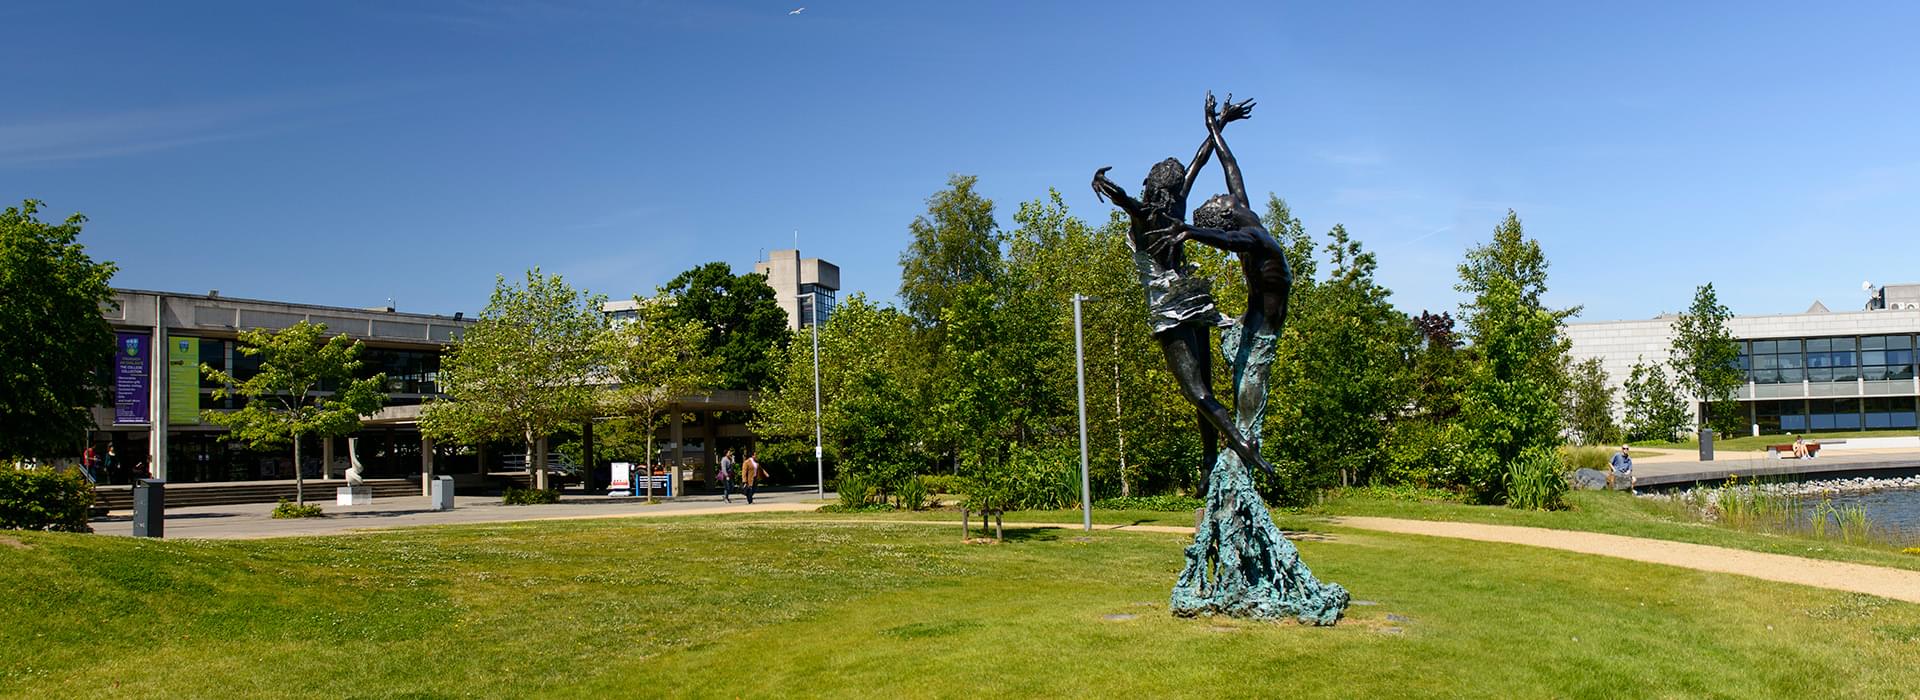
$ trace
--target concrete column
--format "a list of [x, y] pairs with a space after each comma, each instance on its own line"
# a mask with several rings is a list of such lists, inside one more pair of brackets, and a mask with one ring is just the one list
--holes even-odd
[[[148, 470], [152, 477], [162, 480], [168, 479], [168, 408], [170, 367], [166, 353], [168, 339], [164, 319], [164, 296], [156, 294], [154, 308], [155, 316], [151, 345], [148, 349], [148, 369], [150, 384], [150, 418]], [[137, 474], [135, 479], [144, 478], [145, 474]]]
[[717, 413], [712, 411], [706, 411], [701, 414], [705, 447], [702, 456], [702, 470], [703, 480], [712, 484], [711, 476], [714, 472], [719, 453], [718, 438]]
[[434, 473], [434, 442], [431, 437], [422, 435], [421, 442], [421, 474], [422, 496], [431, 496], [431, 484]]
[[676, 467], [684, 460], [684, 429], [682, 412], [677, 405], [671, 409], [670, 418], [670, 439], [673, 444], [673, 462]]
[[332, 479], [332, 468], [334, 461], [334, 437], [330, 436], [322, 436], [321, 441], [321, 447], [323, 467], [321, 474], [322, 481], [328, 481]]

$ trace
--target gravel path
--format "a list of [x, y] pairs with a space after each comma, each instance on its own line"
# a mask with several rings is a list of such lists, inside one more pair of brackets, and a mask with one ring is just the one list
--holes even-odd
[[1920, 604], [1920, 571], [1915, 571], [1685, 543], [1596, 533], [1528, 527], [1370, 517], [1344, 517], [1331, 520], [1336, 525], [1376, 531], [1535, 546], [1720, 573], [1733, 574], [1768, 580], [1872, 595]]

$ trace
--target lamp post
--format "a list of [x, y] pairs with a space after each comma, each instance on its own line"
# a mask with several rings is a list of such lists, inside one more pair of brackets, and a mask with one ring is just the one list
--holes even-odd
[[1075, 293], [1072, 298], [1075, 338], [1078, 403], [1079, 437], [1083, 515], [1083, 530], [1091, 531], [1091, 504], [1089, 463], [1088, 454], [1084, 365], [1084, 354], [1082, 338], [1082, 302], [1093, 298]]
[[821, 396], [818, 333], [818, 291], [797, 296], [808, 298], [809, 306], [813, 356], [814, 399], [816, 436], [815, 454], [816, 460], [816, 497], [824, 500], [824, 473], [821, 420]]

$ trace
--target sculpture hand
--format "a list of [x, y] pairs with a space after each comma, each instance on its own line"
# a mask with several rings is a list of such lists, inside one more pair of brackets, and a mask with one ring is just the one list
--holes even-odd
[[1213, 93], [1209, 90], [1207, 93], [1205, 101], [1204, 115], [1207, 123], [1211, 124], [1215, 122], [1218, 105]]
[[1149, 232], [1145, 236], [1153, 240], [1149, 245], [1149, 251], [1155, 255], [1163, 255], [1191, 238], [1188, 226], [1183, 222], [1175, 222], [1172, 226]]
[[1235, 121], [1249, 118], [1255, 102], [1250, 98], [1238, 103], [1233, 102], [1231, 94], [1229, 94], [1224, 110], [1220, 114], [1219, 123], [1223, 125]]
[[1124, 195], [1124, 190], [1107, 178], [1106, 174], [1113, 166], [1106, 166], [1097, 170], [1092, 181], [1092, 186], [1097, 198], [1104, 202]]

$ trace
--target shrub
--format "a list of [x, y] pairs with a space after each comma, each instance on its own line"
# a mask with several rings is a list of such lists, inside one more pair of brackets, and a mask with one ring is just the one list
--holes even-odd
[[913, 475], [909, 475], [894, 486], [893, 491], [896, 506], [905, 510], [919, 510], [925, 507], [929, 494], [924, 482]]
[[285, 498], [281, 498], [272, 512], [272, 517], [276, 519], [323, 517], [323, 512], [321, 506], [314, 504], [299, 505]]
[[960, 494], [960, 482], [956, 475], [922, 475], [918, 477], [929, 494]]
[[1435, 424], [1419, 421], [1408, 421], [1395, 426], [1388, 436], [1386, 482], [1427, 488], [1467, 486], [1473, 482], [1479, 462], [1469, 445], [1469, 434], [1456, 423]]
[[560, 494], [558, 490], [530, 488], [524, 489], [509, 487], [503, 492], [503, 505], [528, 505], [557, 503], [560, 499]]
[[872, 490], [871, 483], [864, 477], [852, 474], [842, 474], [839, 479], [835, 489], [839, 500], [838, 505], [844, 509], [858, 509], [868, 504]]
[[94, 501], [94, 491], [82, 476], [74, 471], [63, 471], [12, 464], [0, 465], [0, 528], [76, 532], [92, 532], [87, 518]]
[[1144, 497], [1117, 497], [1098, 500], [1094, 502], [1094, 508], [1105, 510], [1130, 510], [1164, 512], [1189, 512], [1205, 506], [1206, 502], [1200, 499], [1176, 495], [1159, 495]]
[[1508, 466], [1506, 482], [1506, 500], [1509, 507], [1540, 510], [1558, 510], [1566, 508], [1565, 498], [1569, 485], [1558, 458], [1542, 450], [1530, 449]]
[[1558, 451], [1563, 471], [1569, 472], [1580, 469], [1603, 471], [1610, 469], [1610, 462], [1614, 451], [1604, 447], [1590, 446], [1586, 447], [1569, 445], [1560, 447]]

